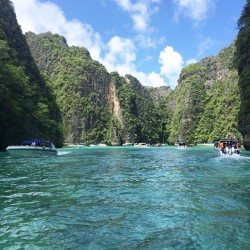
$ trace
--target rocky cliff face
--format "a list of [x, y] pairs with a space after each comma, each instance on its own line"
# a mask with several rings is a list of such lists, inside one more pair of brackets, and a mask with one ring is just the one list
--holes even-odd
[[[91, 59], [90, 55], [86, 49], [77, 47], [69, 47], [63, 37], [49, 33], [39, 34], [39, 35], [29, 32], [26, 36], [31, 52], [39, 68], [46, 76], [55, 94], [62, 113], [65, 143], [77, 142], [84, 141], [88, 143], [98, 143], [103, 142], [113, 145], [117, 145], [126, 142], [159, 141], [159, 131], [157, 131], [157, 126], [151, 129], [152, 122], [158, 111], [151, 115], [155, 108], [154, 101], [150, 93], [138, 80], [131, 76], [121, 77], [116, 73], [108, 74], [103, 65]], [[158, 99], [168, 93], [169, 88], [163, 88], [154, 94]]]
[[169, 95], [172, 91], [172, 89], [170, 87], [166, 86], [162, 86], [160, 87], [156, 87], [158, 88], [152, 87], [146, 87], [146, 88], [149, 92], [153, 100], [157, 102], [155, 103], [158, 103], [163, 99]]
[[[211, 142], [214, 138], [223, 137], [230, 133], [241, 138], [237, 125], [237, 118], [241, 102], [241, 112], [239, 116], [240, 131], [244, 134], [245, 146], [249, 147], [249, 91], [248, 71], [243, 67], [244, 74], [240, 78], [240, 88], [242, 99], [240, 103], [238, 84], [239, 77], [233, 64], [234, 44], [222, 50], [218, 56], [208, 57], [195, 64], [189, 65], [181, 71], [178, 87], [172, 91], [169, 87], [153, 88], [144, 87], [137, 79], [130, 75], [122, 77], [116, 72], [109, 74], [103, 65], [93, 60], [86, 48], [70, 47], [62, 36], [46, 33], [37, 35], [28, 31], [25, 40], [17, 23], [12, 6], [9, 0], [1, 0], [0, 5], [0, 66], [0, 82], [4, 84], [0, 94], [0, 101], [1, 109], [0, 116], [1, 122], [0, 129], [11, 133], [1, 133], [0, 148], [4, 146], [10, 138], [24, 139], [17, 136], [38, 134], [47, 137], [52, 135], [58, 145], [62, 141], [60, 127], [63, 127], [64, 143], [70, 143], [83, 141], [87, 143], [104, 143], [116, 145], [126, 142], [145, 142], [149, 143], [185, 141], [189, 143], [202, 142]], [[246, 65], [243, 59], [242, 65]]]
[[[104, 108], [108, 107], [108, 95], [111, 88], [109, 75], [104, 67], [96, 61], [92, 60], [89, 53], [86, 49], [77, 47], [68, 47], [66, 41], [63, 37], [49, 33], [45, 33], [37, 35], [33, 33], [29, 32], [26, 37], [32, 53], [40, 70], [46, 75], [55, 94], [62, 113], [64, 132], [64, 143], [79, 142], [83, 140], [83, 135], [89, 133], [87, 140], [94, 141], [94, 131], [99, 126], [106, 126], [108, 118]], [[101, 137], [96, 140], [102, 140]]]
[[60, 113], [51, 90], [41, 75], [30, 52], [25, 38], [17, 22], [13, 6], [9, 0], [1, 0], [0, 5], [0, 92], [0, 150], [5, 149], [10, 144], [19, 144], [21, 140], [31, 138], [52, 139], [56, 145], [61, 145], [62, 141], [62, 134], [59, 125], [61, 121]]
[[[111, 81], [109, 85], [108, 96], [107, 98], [108, 102], [108, 109], [109, 109], [111, 113], [117, 121], [118, 122], [118, 126], [120, 126], [121, 130], [124, 129], [124, 123], [122, 114], [119, 100], [117, 95], [117, 91], [115, 83]], [[119, 134], [119, 130], [112, 122], [110, 125], [111, 132], [111, 136], [110, 141], [111, 141], [111, 145], [118, 145], [122, 144], [122, 141], [124, 141], [124, 138], [120, 138]]]
[[242, 138], [237, 127], [237, 115], [239, 111], [240, 100], [238, 88], [238, 77], [237, 72], [233, 65], [234, 43], [231, 46], [222, 50], [218, 56], [208, 57], [197, 63], [189, 65], [183, 69], [180, 75], [178, 87], [169, 95], [166, 109], [170, 116], [170, 137], [169, 139], [172, 143], [178, 141], [186, 141], [187, 143], [206, 142], [212, 142], [214, 139], [224, 137], [229, 133], [233, 134], [237, 137]]
[[117, 96], [117, 90], [115, 85], [116, 84], [111, 81], [111, 83], [109, 85], [108, 96], [108, 100], [109, 108], [111, 111], [111, 112], [117, 119], [121, 125], [122, 126], [124, 126], [123, 118], [122, 116], [120, 104], [119, 100]]
[[36, 35], [29, 32], [26, 36], [32, 53], [40, 70], [46, 75], [51, 87], [54, 91], [63, 116], [64, 139], [65, 143], [84, 141], [88, 143], [96, 143], [103, 142], [113, 145], [119, 145], [125, 142], [146, 142], [151, 143], [184, 141], [191, 144], [198, 142], [212, 142], [215, 138], [224, 137], [229, 133], [242, 137], [237, 129], [237, 117], [240, 102], [239, 93], [237, 85], [238, 77], [236, 70], [233, 66], [234, 44], [222, 50], [218, 56], [208, 57], [195, 64], [188, 65], [181, 72], [178, 85], [174, 91], [167, 87], [155, 88], [144, 87], [137, 79], [130, 75], [123, 77], [116, 73], [109, 74], [102, 64], [92, 60], [87, 50], [83, 48], [69, 47], [63, 37], [47, 33]]
[[244, 147], [248, 150], [250, 150], [250, 79], [250, 46], [250, 1], [246, 1], [246, 3], [243, 9], [240, 17], [237, 23], [239, 31], [236, 41], [235, 64], [237, 68], [239, 76], [239, 86], [241, 99], [240, 110], [238, 117], [238, 123], [239, 129], [243, 135], [244, 139]]

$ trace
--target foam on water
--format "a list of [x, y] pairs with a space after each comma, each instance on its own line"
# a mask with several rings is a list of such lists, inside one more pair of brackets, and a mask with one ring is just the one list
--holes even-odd
[[57, 153], [58, 156], [66, 155], [71, 153], [71, 151], [58, 151], [58, 155]]

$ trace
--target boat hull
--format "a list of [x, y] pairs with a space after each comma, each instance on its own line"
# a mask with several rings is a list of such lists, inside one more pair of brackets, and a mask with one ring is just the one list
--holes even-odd
[[9, 146], [5, 149], [9, 152], [10, 155], [18, 157], [38, 157], [51, 156], [55, 156], [57, 155], [57, 151], [55, 148], [43, 147], [25, 146]]
[[234, 152], [230, 151], [232, 152], [223, 151], [225, 152], [222, 151], [218, 148], [214, 148], [214, 149], [217, 153], [218, 155], [223, 156], [228, 155], [229, 156], [236, 155], [240, 155], [240, 151], [236, 152], [237, 151]]

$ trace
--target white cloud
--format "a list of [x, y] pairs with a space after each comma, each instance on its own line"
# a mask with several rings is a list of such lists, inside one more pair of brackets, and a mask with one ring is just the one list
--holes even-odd
[[184, 62], [181, 55], [178, 52], [174, 51], [173, 47], [168, 46], [166, 47], [165, 47], [163, 51], [160, 52], [159, 63], [162, 64], [161, 69], [161, 75], [165, 76], [168, 80], [169, 81], [169, 85], [171, 88], [175, 88], [179, 75], [180, 72], [183, 67]]
[[[44, 32], [44, 29], [49, 30], [53, 33], [56, 29], [60, 28], [61, 25], [56, 25], [60, 22], [58, 22], [59, 19], [61, 23], [65, 23], [65, 19], [63, 13], [58, 6], [50, 2], [42, 3], [39, 2], [35, 0], [26, 0], [24, 5], [23, 1], [19, 0], [11, 0], [14, 4], [16, 13], [18, 18], [18, 20], [22, 28], [23, 32], [32, 31], [40, 32]], [[46, 12], [46, 18], [43, 17]]]
[[165, 80], [160, 74], [153, 72], [146, 74], [142, 72], [136, 71], [133, 72], [131, 68], [130, 69], [131, 75], [132, 75], [138, 79], [141, 83], [145, 83], [142, 85], [154, 87], [168, 86], [168, 85]]
[[180, 15], [184, 16], [189, 18], [197, 24], [204, 20], [208, 17], [208, 14], [211, 14], [211, 11], [214, 7], [214, 0], [173, 0], [177, 7], [177, 10], [175, 14], [175, 17], [178, 19]]
[[97, 60], [99, 59], [102, 44], [100, 35], [92, 29], [91, 25], [87, 24], [84, 24], [77, 20], [67, 20], [62, 10], [55, 4], [51, 2], [41, 2], [38, 0], [25, 0], [25, 4], [22, 0], [12, 0], [15, 7], [15, 11], [17, 16], [18, 22], [21, 26], [23, 32], [33, 31], [35, 33], [41, 33], [49, 31], [53, 33], [57, 33], [65, 37], [69, 45], [83, 46], [89, 50], [92, 57]]
[[149, 86], [159, 87], [161, 86], [165, 86], [167, 85], [164, 79], [158, 74], [154, 72], [153, 72], [149, 74], [148, 77], [150, 81], [151, 85], [150, 83]]
[[193, 58], [190, 59], [189, 58], [186, 62], [186, 65], [191, 64], [197, 63], [197, 60]]
[[133, 27], [136, 31], [143, 32], [148, 31], [148, 29], [150, 18], [153, 14], [157, 12], [159, 8], [156, 6], [153, 7], [150, 5], [155, 4], [160, 4], [161, 0], [150, 0], [152, 1], [147, 0], [143, 0], [137, 1], [134, 3], [130, 0], [115, 0], [115, 1], [124, 11], [128, 12], [133, 22]]
[[[106, 67], [109, 72], [114, 71], [118, 71], [120, 75], [130, 74], [134, 76], [144, 85], [157, 87], [167, 85], [162, 75], [153, 72], [148, 74], [138, 71], [136, 65], [136, 48], [132, 40], [127, 38], [123, 38], [116, 36], [112, 37], [107, 44], [103, 44], [99, 33], [94, 31], [91, 25], [82, 23], [77, 20], [67, 20], [63, 12], [56, 4], [47, 1], [33, 0], [25, 0], [25, 5], [22, 0], [12, 0], [15, 7], [18, 22], [21, 26], [23, 32], [31, 31], [35, 33], [51, 32], [59, 34], [65, 37], [69, 46], [73, 45], [88, 48], [92, 58], [99, 61]], [[147, 6], [142, 3], [133, 4], [128, 0], [120, 0], [120, 3], [127, 8], [132, 6], [134, 13], [139, 13], [146, 21], [149, 16]], [[153, 42], [149, 40], [146, 42], [153, 46]], [[159, 3], [159, 0], [152, 0], [150, 1]], [[137, 23], [143, 29], [143, 20], [140, 25]], [[105, 56], [101, 57], [101, 52]]]
[[105, 56], [105, 58], [104, 60], [112, 64], [116, 64], [121, 61], [122, 61], [126, 64], [128, 64], [135, 60], [136, 58], [135, 47], [133, 43], [130, 39], [124, 39], [117, 36], [115, 36], [111, 38], [112, 39], [108, 42], [107, 47], [108, 51]]
[[143, 85], [156, 87], [165, 86], [167, 85], [163, 78], [158, 74], [153, 72], [148, 74], [141, 72], [137, 70], [135, 65], [136, 55], [136, 49], [131, 39], [126, 39], [115, 36], [108, 42], [107, 47], [107, 53], [105, 54], [105, 58], [101, 61], [106, 67], [110, 71], [115, 71], [119, 72], [119, 74], [123, 75], [130, 74], [137, 78]]

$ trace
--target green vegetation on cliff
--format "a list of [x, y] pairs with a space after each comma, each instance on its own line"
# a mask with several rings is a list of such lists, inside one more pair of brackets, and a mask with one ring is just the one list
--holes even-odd
[[178, 87], [167, 97], [167, 105], [166, 109], [170, 116], [170, 135], [169, 140], [172, 144], [177, 141], [184, 141], [188, 143], [194, 143], [211, 142], [217, 138], [224, 137], [230, 133], [241, 139], [241, 135], [237, 129], [237, 117], [239, 110], [240, 100], [238, 86], [238, 78], [237, 71], [233, 67], [234, 43], [229, 47], [224, 49], [215, 57], [208, 57], [197, 63], [189, 65], [181, 71]]
[[162, 110], [158, 104], [157, 106], [155, 102], [152, 98], [147, 88], [143, 87], [137, 79], [130, 75], [126, 75], [125, 79], [116, 75], [116, 79], [114, 79], [114, 73], [113, 75], [113, 80], [117, 83], [117, 87], [118, 97], [120, 104], [122, 113], [123, 121], [123, 135], [124, 140], [132, 142], [145, 142], [154, 144], [159, 143], [167, 142], [168, 136], [166, 124], [167, 114], [162, 112]]
[[[148, 90], [136, 79], [128, 74], [125, 78], [115, 73], [108, 74], [103, 65], [91, 59], [90, 55], [86, 49], [77, 47], [69, 47], [63, 37], [49, 33], [40, 34], [38, 35], [30, 32], [25, 35], [32, 53], [39, 68], [46, 78], [54, 92], [62, 114], [64, 135], [64, 139], [65, 143], [85, 141], [87, 143], [95, 143], [120, 144], [126, 141], [139, 142], [149, 142], [154, 143], [167, 141], [166, 132], [166, 122], [163, 122], [165, 116], [154, 102]], [[112, 106], [116, 101], [118, 110], [115, 114]]]
[[57, 102], [61, 110], [63, 121], [64, 139], [65, 143], [85, 141], [92, 143], [99, 142], [106, 142], [107, 137], [105, 129], [111, 118], [105, 108], [107, 104], [107, 100], [105, 95], [108, 91], [108, 84], [110, 80], [109, 76], [105, 68], [99, 63], [91, 59], [89, 53], [86, 49], [77, 47], [68, 47], [65, 39], [58, 35], [54, 35], [48, 32], [43, 34], [36, 35], [30, 32], [25, 35], [29, 46], [39, 68], [49, 82], [56, 96]]
[[[240, 30], [238, 40], [227, 48], [222, 49], [218, 56], [210, 56], [197, 63], [189, 65], [182, 69], [178, 84], [175, 90], [166, 87], [158, 88], [151, 88], [145, 87], [132, 75], [121, 76], [116, 72], [108, 73], [104, 66], [92, 59], [88, 51], [84, 48], [68, 46], [66, 40], [62, 36], [48, 32], [37, 35], [29, 31], [24, 38], [17, 23], [13, 8], [9, 0], [0, 0], [0, 128], [3, 132], [0, 136], [0, 150], [10, 143], [18, 143], [21, 139], [35, 137], [50, 138], [58, 145], [65, 143], [78, 143], [83, 141], [87, 143], [104, 143], [112, 145], [120, 145], [125, 142], [145, 142], [154, 144], [159, 143], [183, 141], [190, 144], [200, 142], [210, 142], [219, 137], [224, 137], [229, 133], [241, 138], [238, 128], [237, 118], [239, 112], [239, 125], [241, 132], [249, 135], [249, 81], [250, 77], [249, 62], [249, 0], [238, 23]], [[233, 59], [235, 54], [235, 65]], [[239, 80], [240, 92], [238, 87]]]
[[17, 23], [13, 7], [9, 0], [1, 0], [0, 3], [0, 122], [0, 149], [4, 149], [9, 143], [18, 144], [22, 139], [39, 137], [45, 139], [51, 138], [57, 145], [62, 143], [62, 136], [60, 126], [60, 113], [51, 90], [46, 84], [45, 80], [41, 76], [31, 55], [28, 46], [20, 28]]
[[238, 70], [239, 76], [239, 84], [241, 100], [240, 110], [238, 120], [240, 130], [243, 135], [244, 139], [244, 144], [245, 148], [250, 150], [250, 1], [248, 0], [238, 21], [239, 33], [236, 42], [235, 62]]

